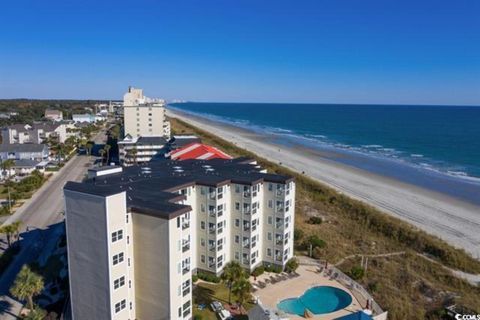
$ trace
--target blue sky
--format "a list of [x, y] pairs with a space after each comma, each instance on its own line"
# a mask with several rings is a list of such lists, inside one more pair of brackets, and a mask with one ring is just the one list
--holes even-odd
[[480, 1], [476, 0], [324, 0], [260, 1], [256, 0], [142, 1], [95, 1], [87, 0], [37, 1], [16, 0], [3, 2], [0, 13], [0, 98], [120, 98], [128, 85], [142, 87], [148, 96], [204, 101], [303, 102], [341, 103], [460, 104], [480, 105]]

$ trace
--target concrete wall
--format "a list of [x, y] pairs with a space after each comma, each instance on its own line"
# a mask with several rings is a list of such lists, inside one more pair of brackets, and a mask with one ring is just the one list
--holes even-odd
[[105, 198], [65, 190], [67, 243], [68, 250], [70, 290], [73, 320], [94, 319], [111, 319], [109, 271], [109, 256], [107, 239], [106, 235], [107, 231], [106, 208]]
[[135, 245], [134, 255], [135, 261], [135, 289], [137, 317], [138, 320], [160, 319], [169, 319], [170, 309], [170, 293], [168, 289], [170, 285], [169, 276], [170, 262], [168, 258], [169, 254], [169, 230], [168, 220], [165, 220], [141, 214], [132, 213], [133, 231], [133, 238]]
[[133, 137], [144, 136], [164, 136], [165, 107], [161, 106], [145, 106], [124, 106], [124, 117], [125, 135], [129, 134]]

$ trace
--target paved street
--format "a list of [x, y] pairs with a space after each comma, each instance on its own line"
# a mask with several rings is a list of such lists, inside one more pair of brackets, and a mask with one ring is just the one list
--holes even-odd
[[[0, 278], [0, 320], [9, 319], [16, 319], [15, 315], [20, 311], [21, 304], [9, 297], [8, 294], [9, 289], [22, 265], [31, 261], [37, 256], [45, 241], [44, 236], [45, 232], [38, 231], [48, 229], [48, 227], [63, 220], [63, 215], [64, 205], [62, 188], [67, 181], [79, 181], [83, 179], [88, 165], [91, 161], [90, 157], [86, 156], [74, 156], [65, 166], [52, 177], [28, 200], [10, 217], [6, 220], [5, 225], [17, 221], [22, 221], [21, 240], [22, 248], [20, 253], [16, 257], [9, 267]], [[97, 144], [101, 144], [105, 143], [105, 136], [102, 131], [94, 139]]]

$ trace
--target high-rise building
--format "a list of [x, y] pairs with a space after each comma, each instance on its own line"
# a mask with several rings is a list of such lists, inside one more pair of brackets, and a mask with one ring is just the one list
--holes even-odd
[[[165, 115], [165, 102], [160, 99], [153, 99], [143, 96], [143, 90], [129, 87], [129, 91], [124, 96], [124, 111], [123, 115], [124, 121], [124, 129], [125, 139], [119, 142], [119, 150], [120, 162], [125, 165], [131, 164], [136, 157], [135, 153], [143, 153], [143, 157], [144, 161], [149, 161], [154, 157], [161, 153], [164, 144], [159, 144], [158, 140], [170, 139], [170, 124]], [[155, 143], [149, 143], [152, 139], [156, 140]], [[142, 142], [149, 141], [146, 145]]]
[[69, 182], [64, 187], [71, 302], [73, 319], [192, 319], [192, 274], [199, 270], [219, 275], [228, 261], [237, 261], [246, 269], [250, 271], [263, 264], [284, 266], [293, 255], [295, 184], [292, 177], [268, 173], [249, 159], [186, 160], [181, 162], [166, 160], [151, 162], [148, 166], [106, 167], [89, 170], [89, 179], [81, 183]]

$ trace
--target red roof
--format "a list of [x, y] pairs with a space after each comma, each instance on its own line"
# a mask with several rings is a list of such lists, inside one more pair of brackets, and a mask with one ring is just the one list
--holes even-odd
[[198, 159], [207, 160], [216, 158], [225, 159], [232, 159], [232, 157], [216, 148], [211, 146], [199, 143], [192, 143], [173, 151], [170, 154], [171, 159], [177, 160]]

